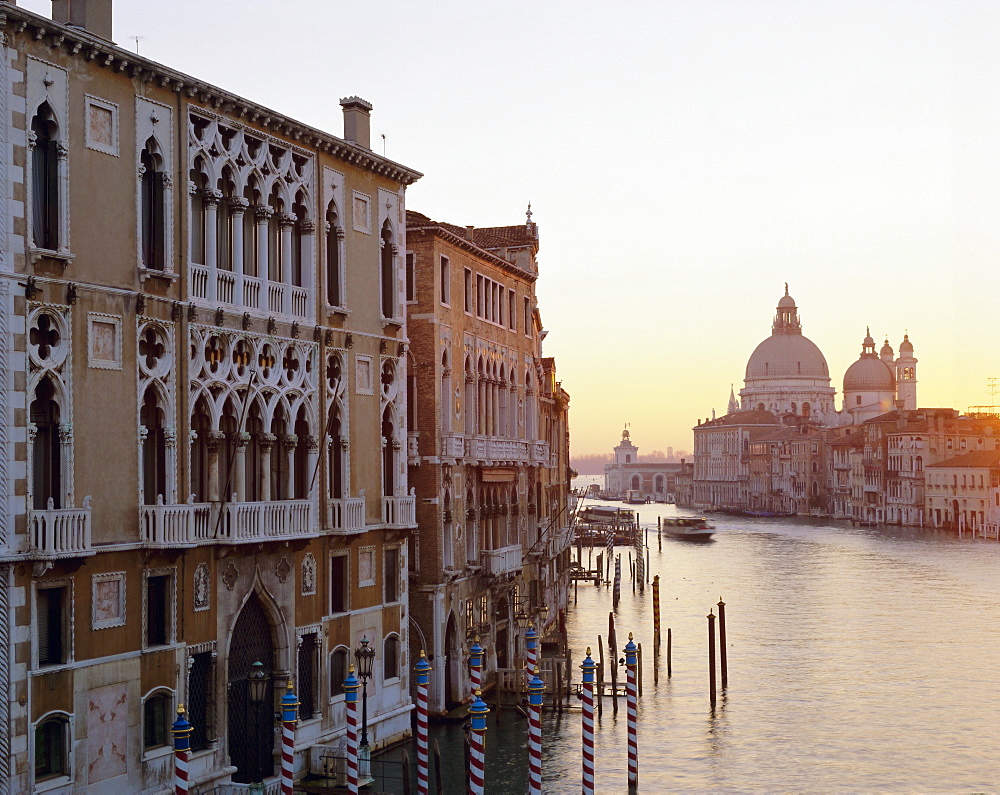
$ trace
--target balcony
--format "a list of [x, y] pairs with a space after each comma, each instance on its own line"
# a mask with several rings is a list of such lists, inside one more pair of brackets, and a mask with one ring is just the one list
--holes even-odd
[[411, 489], [411, 495], [399, 497], [391, 496], [382, 498], [382, 520], [384, 525], [403, 528], [411, 528], [416, 526], [415, 511], [416, 497], [413, 489]]
[[441, 439], [440, 454], [441, 458], [460, 459], [465, 455], [465, 442], [464, 435], [460, 434], [449, 433], [442, 435]]
[[550, 464], [550, 457], [547, 442], [538, 441], [530, 442], [531, 446], [531, 462], [546, 466]]
[[480, 556], [481, 564], [485, 572], [491, 575], [498, 575], [518, 572], [522, 567], [522, 549], [520, 545], [514, 545], [495, 550], [482, 550]]
[[215, 543], [245, 543], [315, 537], [317, 532], [313, 515], [313, 503], [308, 499], [283, 501], [218, 503], [203, 503], [145, 506], [141, 507], [140, 528], [143, 542], [150, 547], [171, 547]]
[[327, 516], [326, 529], [336, 535], [347, 535], [360, 533], [364, 531], [366, 525], [365, 510], [365, 496], [360, 497], [330, 500], [327, 507]]
[[308, 288], [271, 281], [231, 271], [213, 268], [192, 262], [189, 271], [192, 296], [213, 307], [221, 305], [236, 311], [252, 311], [274, 315], [283, 315], [304, 320], [311, 316], [311, 292]]
[[82, 508], [55, 509], [50, 497], [47, 509], [28, 511], [30, 553], [35, 556], [62, 558], [88, 556], [94, 554], [91, 541], [91, 497], [84, 498]]

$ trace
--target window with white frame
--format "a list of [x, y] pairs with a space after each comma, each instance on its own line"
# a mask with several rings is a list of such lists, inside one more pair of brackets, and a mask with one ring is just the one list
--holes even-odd
[[37, 582], [35, 586], [34, 632], [36, 643], [36, 663], [39, 668], [66, 664], [72, 660], [72, 580], [67, 580]]
[[318, 630], [298, 635], [296, 694], [299, 700], [299, 720], [307, 720], [313, 717], [318, 711], [318, 675], [320, 643]]
[[405, 266], [406, 270], [405, 277], [406, 298], [407, 302], [416, 302], [415, 271], [415, 254], [412, 252], [406, 252]]
[[383, 662], [383, 682], [398, 678], [400, 675], [400, 647], [399, 636], [394, 633], [386, 637], [384, 642], [382, 658]]
[[34, 730], [34, 779], [36, 783], [53, 781], [60, 777], [69, 777], [73, 774], [70, 763], [71, 731], [69, 716], [64, 713], [54, 713], [47, 716], [37, 723]]
[[350, 650], [344, 646], [339, 646], [330, 653], [330, 661], [329, 665], [330, 677], [330, 695], [331, 699], [344, 696], [344, 682], [347, 678], [350, 662]]
[[440, 284], [440, 302], [444, 305], [450, 305], [450, 262], [449, 257], [441, 256], [439, 268]]
[[384, 576], [383, 580], [384, 586], [384, 603], [389, 604], [398, 602], [400, 598], [400, 547], [393, 546], [383, 548]]
[[148, 570], [144, 572], [143, 606], [144, 630], [144, 648], [153, 648], [172, 644], [174, 640], [175, 625], [175, 569], [161, 569], [159, 570]]
[[330, 614], [335, 615], [350, 611], [350, 596], [349, 553], [340, 554], [335, 554], [330, 556]]
[[472, 271], [468, 268], [464, 268], [464, 312], [472, 315], [474, 303]]
[[172, 720], [173, 693], [163, 690], [147, 696], [143, 704], [143, 750], [149, 750], [170, 745], [171, 740], [170, 728]]

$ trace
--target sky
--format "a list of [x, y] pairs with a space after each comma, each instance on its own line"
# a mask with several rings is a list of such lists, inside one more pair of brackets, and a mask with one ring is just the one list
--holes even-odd
[[[444, 0], [199, 0], [114, 0], [114, 39], [122, 46], [339, 136], [344, 132], [339, 98], [356, 94], [373, 103], [372, 148], [426, 175], [407, 191], [407, 207], [464, 227], [522, 224], [529, 200], [540, 235], [538, 298], [545, 328], [544, 355], [555, 356], [559, 379], [570, 394], [571, 453], [610, 453], [626, 421], [640, 451], [692, 448], [691, 428], [700, 419], [725, 412], [731, 384], [740, 390], [747, 358], [769, 329], [786, 281], [798, 305], [804, 333], [824, 351], [838, 392], [844, 371], [859, 354], [867, 325], [879, 346], [886, 335], [895, 350], [907, 331], [918, 359], [918, 404], [965, 408], [994, 402], [987, 379], [999, 376], [1000, 324], [994, 320], [1000, 297], [1000, 57], [1000, 3], [955, 1], [702, 0], [639, 2]], [[20, 6], [49, 16], [49, 0], [18, 0]]]

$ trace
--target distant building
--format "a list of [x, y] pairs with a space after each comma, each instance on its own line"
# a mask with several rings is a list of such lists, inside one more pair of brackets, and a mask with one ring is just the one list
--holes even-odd
[[987, 524], [996, 524], [993, 502], [1000, 482], [1000, 450], [978, 450], [927, 466], [926, 501], [926, 510], [929, 520], [935, 527], [946, 526], [977, 532]]
[[622, 431], [621, 441], [614, 449], [614, 460], [605, 465], [605, 490], [608, 494], [623, 498], [627, 491], [637, 491], [642, 499], [657, 502], [678, 502], [677, 479], [684, 467], [684, 461], [677, 462], [659, 461], [640, 461], [637, 448], [630, 438], [630, 433], [627, 428]]

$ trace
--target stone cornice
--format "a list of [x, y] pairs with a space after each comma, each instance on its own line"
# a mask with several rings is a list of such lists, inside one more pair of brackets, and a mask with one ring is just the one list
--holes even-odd
[[366, 148], [300, 122], [282, 114], [139, 55], [77, 27], [65, 26], [14, 5], [0, 2], [0, 29], [8, 35], [25, 34], [39, 41], [46, 40], [53, 49], [60, 49], [87, 62], [93, 61], [99, 66], [127, 74], [134, 79], [159, 82], [160, 86], [200, 102], [219, 112], [229, 114], [249, 123], [256, 124], [297, 141], [302, 146], [326, 152], [341, 160], [405, 185], [414, 184], [423, 174], [381, 156]]
[[515, 264], [482, 248], [463, 237], [437, 224], [432, 223], [418, 226], [407, 226], [407, 233], [424, 232], [436, 235], [447, 242], [473, 254], [482, 259], [486, 260], [511, 274], [533, 283], [537, 280], [537, 275], [522, 269]]

